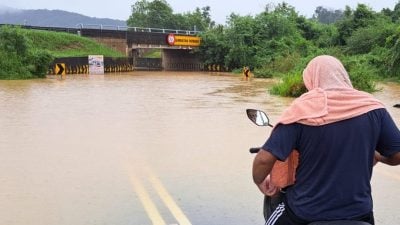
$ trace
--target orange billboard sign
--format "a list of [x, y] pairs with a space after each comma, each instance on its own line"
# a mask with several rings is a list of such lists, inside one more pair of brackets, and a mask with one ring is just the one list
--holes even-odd
[[169, 34], [167, 37], [167, 41], [168, 45], [173, 46], [189, 46], [196, 47], [200, 46], [201, 40], [201, 38], [199, 37], [185, 35], [181, 35]]

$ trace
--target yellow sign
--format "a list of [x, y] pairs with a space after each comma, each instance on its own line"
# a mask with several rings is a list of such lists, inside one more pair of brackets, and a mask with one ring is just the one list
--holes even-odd
[[190, 46], [195, 47], [200, 46], [201, 40], [201, 38], [199, 37], [191, 36], [177, 35], [173, 34], [169, 34], [167, 37], [167, 43], [171, 46]]
[[58, 75], [65, 75], [66, 73], [65, 67], [65, 63], [57, 63], [55, 66], [55, 74]]

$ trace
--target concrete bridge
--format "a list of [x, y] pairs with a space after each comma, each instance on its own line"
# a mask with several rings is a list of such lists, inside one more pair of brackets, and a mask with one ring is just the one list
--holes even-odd
[[[200, 38], [196, 36], [197, 32], [193, 31], [174, 30], [150, 28], [131, 28], [105, 29], [102, 27], [96, 29], [90, 28], [85, 28], [83, 25], [75, 30], [79, 35], [91, 38], [112, 48], [124, 54], [128, 57], [132, 57], [133, 63], [136, 67], [160, 67], [165, 70], [202, 70], [204, 66], [197, 55], [193, 54], [192, 50], [199, 47], [201, 43]], [[150, 49], [161, 49], [161, 59], [152, 59], [144, 60], [142, 57], [143, 53]]]
[[[55, 27], [21, 26], [22, 28], [31, 29], [35, 29], [71, 33], [90, 38], [124, 54], [131, 61], [130, 64], [135, 68], [171, 70], [203, 70], [204, 66], [198, 56], [191, 51], [199, 47], [201, 43], [200, 37], [196, 37], [197, 31], [177, 30], [153, 28], [128, 27], [78, 24], [75, 28]], [[161, 59], [150, 59], [142, 57], [145, 52], [151, 49], [161, 49]]]
[[[192, 50], [199, 47], [201, 43], [201, 39], [196, 36], [199, 32], [197, 31], [149, 28], [118, 26], [95, 25], [85, 24], [77, 24], [75, 28], [67, 27], [46, 27], [23, 25], [17, 25], [25, 29], [32, 29], [71, 33], [86, 37], [91, 38], [111, 48], [124, 54], [129, 62], [130, 65], [123, 64], [127, 67], [136, 69], [141, 67], [145, 69], [172, 70], [193, 70], [197, 71], [206, 69], [211, 67], [205, 67], [199, 58]], [[161, 59], [147, 58], [142, 58], [143, 54], [150, 49], [161, 49]], [[79, 71], [78, 67], [81, 67], [81, 59], [70, 61], [70, 65]], [[116, 70], [117, 65], [113, 62], [112, 71]], [[75, 61], [79, 61], [77, 66]], [[2, 26], [7, 24], [0, 24]]]

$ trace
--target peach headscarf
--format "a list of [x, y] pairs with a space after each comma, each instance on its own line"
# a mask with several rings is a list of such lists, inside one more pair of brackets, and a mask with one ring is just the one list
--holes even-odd
[[[311, 60], [303, 72], [303, 80], [308, 92], [293, 101], [293, 102], [283, 113], [277, 124], [289, 124], [295, 122], [312, 126], [318, 126], [352, 118], [363, 114], [375, 109], [384, 108], [384, 105], [370, 94], [354, 89], [350, 80], [347, 72], [341, 62], [332, 56], [322, 55]], [[293, 151], [285, 162], [276, 161], [271, 173], [271, 180], [272, 184], [278, 187], [284, 187], [293, 184], [299, 156], [297, 151]]]

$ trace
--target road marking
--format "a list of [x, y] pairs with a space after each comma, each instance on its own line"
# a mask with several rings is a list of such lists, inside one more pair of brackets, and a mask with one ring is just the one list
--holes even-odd
[[147, 214], [152, 222], [153, 225], [165, 225], [166, 223], [161, 216], [155, 205], [152, 201], [148, 193], [139, 179], [131, 173], [130, 174], [130, 180], [136, 193], [140, 200]]
[[[147, 175], [148, 180], [159, 196], [162, 201], [176, 219], [178, 223], [170, 225], [192, 225], [189, 220], [177, 204], [164, 186], [161, 181], [149, 167], [142, 165], [140, 168], [141, 172]], [[145, 210], [153, 225], [166, 225], [166, 224], [153, 201], [152, 201], [150, 196], [146, 190], [141, 180], [136, 176], [134, 171], [132, 167], [127, 164], [125, 167], [129, 173], [130, 180], [136, 193], [140, 200]]]
[[399, 181], [400, 181], [400, 176], [396, 174], [389, 172], [381, 168], [376, 168], [376, 171], [386, 176], [390, 177]]
[[179, 225], [191, 225], [191, 223], [189, 220], [173, 199], [172, 197], [165, 188], [161, 182], [154, 174], [149, 171], [150, 173], [149, 179], [159, 196], [170, 211], [177, 220]]

